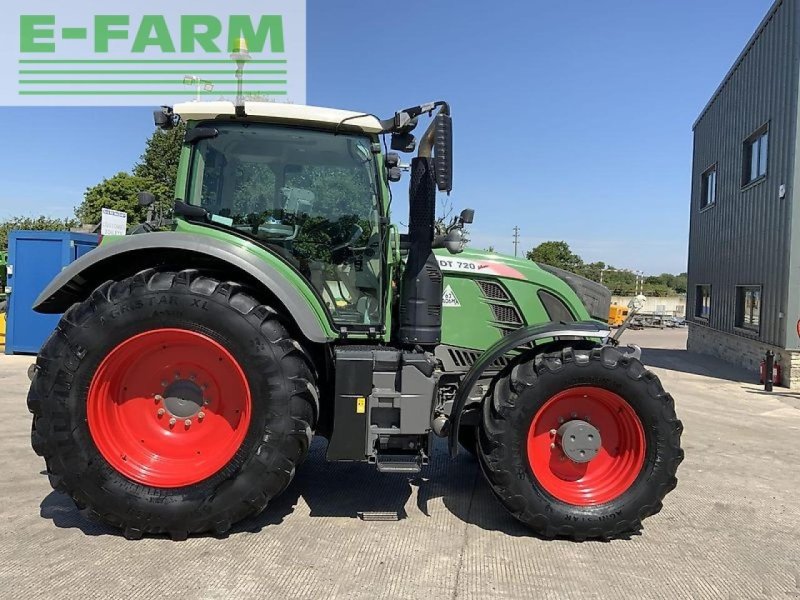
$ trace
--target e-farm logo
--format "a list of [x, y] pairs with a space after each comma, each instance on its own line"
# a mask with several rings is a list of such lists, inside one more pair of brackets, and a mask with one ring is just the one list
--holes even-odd
[[[305, 1], [290, 2], [230, 0], [224, 3], [201, 0], [174, 2], [168, 5], [147, 1], [135, 3], [136, 10], [113, 11], [114, 2], [90, 0], [67, 6], [44, 0], [18, 8], [15, 36], [3, 35], [0, 40], [15, 40], [17, 47], [0, 52], [0, 73], [15, 84], [1, 86], [0, 105], [155, 105], [194, 100], [234, 100], [239, 92], [237, 73], [241, 75], [241, 93], [247, 99], [305, 103]], [[0, 29], [0, 35], [10, 26], [7, 19]], [[147, 11], [147, 4], [162, 10]], [[134, 4], [116, 3], [121, 7]]]

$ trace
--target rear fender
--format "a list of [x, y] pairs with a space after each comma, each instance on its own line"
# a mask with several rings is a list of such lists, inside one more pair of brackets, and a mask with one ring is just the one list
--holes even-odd
[[127, 237], [102, 245], [71, 264], [59, 273], [41, 293], [33, 305], [34, 310], [41, 313], [60, 313], [66, 311], [71, 305], [88, 297], [100, 284], [112, 279], [119, 280], [147, 268], [160, 267], [179, 270], [185, 268], [211, 268], [232, 280], [240, 280], [276, 300], [295, 323], [300, 332], [311, 342], [324, 343], [339, 337], [330, 325], [326, 310], [304, 279], [268, 251], [256, 247], [232, 244], [209, 236], [188, 233], [160, 232]]
[[459, 386], [450, 416], [451, 425], [449, 433], [448, 446], [452, 457], [456, 457], [458, 450], [458, 433], [462, 414], [473, 389], [485, 371], [499, 358], [511, 351], [530, 342], [551, 338], [567, 338], [571, 340], [605, 340], [610, 336], [610, 330], [604, 324], [594, 321], [581, 321], [579, 322], [552, 322], [530, 327], [521, 328], [502, 338], [482, 353], [480, 357], [469, 370]]

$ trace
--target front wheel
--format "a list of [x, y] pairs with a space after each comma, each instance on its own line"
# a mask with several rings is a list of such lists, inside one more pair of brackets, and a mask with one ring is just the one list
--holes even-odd
[[514, 362], [496, 378], [490, 395], [483, 403], [478, 450], [481, 467], [497, 497], [514, 516], [544, 537], [562, 536], [578, 540], [615, 537], [639, 530], [643, 519], [660, 511], [663, 497], [676, 486], [676, 470], [684, 455], [680, 447], [681, 423], [676, 417], [672, 398], [663, 389], [657, 377], [636, 360], [609, 346], [587, 350], [568, 349]]
[[316, 415], [317, 393], [312, 364], [273, 310], [255, 301], [239, 284], [212, 279], [195, 270], [176, 272], [149, 270], [127, 279], [103, 284], [87, 299], [68, 310], [40, 353], [27, 402], [33, 415], [32, 446], [45, 459], [52, 487], [70, 495], [80, 509], [136, 538], [146, 533], [166, 533], [177, 540], [201, 532], [225, 533], [234, 522], [261, 511], [270, 499], [287, 487], [297, 466], [307, 454]]

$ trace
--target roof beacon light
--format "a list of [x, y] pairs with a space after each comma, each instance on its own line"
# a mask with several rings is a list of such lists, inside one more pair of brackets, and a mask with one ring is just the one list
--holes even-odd
[[237, 67], [235, 74], [237, 82], [236, 115], [240, 117], [246, 116], [244, 103], [243, 86], [243, 77], [244, 67], [247, 61], [251, 60], [252, 58], [248, 51], [246, 38], [240, 37], [234, 48], [230, 57], [236, 63]]

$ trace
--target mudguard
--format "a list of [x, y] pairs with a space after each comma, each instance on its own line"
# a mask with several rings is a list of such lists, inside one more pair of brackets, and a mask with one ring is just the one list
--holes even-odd
[[454, 402], [450, 417], [451, 423], [448, 442], [449, 451], [452, 457], [457, 456], [458, 448], [458, 433], [460, 425], [461, 415], [472, 390], [487, 368], [499, 358], [511, 351], [529, 342], [547, 338], [594, 339], [604, 339], [609, 337], [610, 331], [606, 325], [596, 321], [582, 321], [578, 322], [552, 322], [529, 327], [521, 328], [502, 338], [482, 353], [480, 357], [469, 370], [459, 386]]
[[122, 274], [130, 275], [142, 269], [166, 263], [165, 256], [171, 252], [178, 253], [185, 259], [187, 268], [192, 266], [192, 256], [228, 265], [245, 273], [265, 287], [288, 309], [304, 336], [310, 341], [322, 343], [335, 339], [335, 335], [327, 324], [325, 310], [319, 302], [317, 307], [300, 289], [297, 282], [293, 282], [275, 266], [266, 261], [244, 247], [218, 240], [209, 236], [187, 233], [159, 232], [127, 237], [102, 245], [83, 256], [61, 271], [41, 293], [34, 303], [33, 310], [43, 313], [60, 313], [76, 302], [83, 300], [99, 285]]

